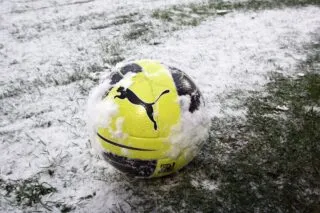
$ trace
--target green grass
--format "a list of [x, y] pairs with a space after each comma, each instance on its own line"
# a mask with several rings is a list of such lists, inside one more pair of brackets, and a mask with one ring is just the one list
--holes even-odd
[[122, 55], [124, 54], [124, 50], [123, 46], [120, 41], [116, 41], [114, 42], [106, 43], [102, 43], [103, 54], [103, 58], [102, 59], [104, 63], [109, 65], [113, 66], [120, 62], [124, 60], [126, 58]]
[[[49, 184], [45, 182], [40, 182], [37, 178], [33, 178], [22, 180], [4, 180], [0, 178], [0, 193], [6, 200], [12, 206], [16, 206], [22, 210], [27, 209], [37, 212], [36, 210], [39, 209], [39, 205], [47, 211], [58, 210], [63, 213], [69, 212], [75, 209], [75, 207], [64, 203], [59, 201], [43, 201], [43, 197], [50, 194], [56, 193], [57, 189]], [[54, 173], [49, 174], [51, 177]], [[88, 197], [83, 199], [89, 199]]]
[[[246, 141], [246, 145], [231, 154], [228, 162], [222, 166], [221, 174], [222, 182], [221, 189], [218, 195], [228, 198], [230, 206], [237, 210], [249, 211], [256, 208], [266, 211], [272, 211], [279, 208], [284, 212], [311, 212], [317, 205], [320, 200], [318, 195], [320, 180], [319, 170], [320, 166], [320, 110], [320, 74], [308, 73], [303, 77], [296, 79], [279, 75], [273, 76], [271, 81], [266, 87], [267, 95], [256, 93], [247, 100], [247, 120], [243, 127], [234, 132], [235, 141], [230, 141], [229, 137], [223, 138], [221, 142], [235, 146], [240, 138]], [[276, 106], [287, 106], [282, 109]]]
[[234, 10], [256, 10], [271, 9], [289, 7], [293, 7], [311, 5], [320, 5], [320, 0], [286, 0], [282, 1], [274, 0], [250, 0], [248, 1], [239, 2], [217, 1], [208, 1], [207, 3], [199, 4], [190, 3], [190, 4], [175, 5], [171, 7], [164, 9], [158, 9], [153, 11], [152, 17], [167, 22], [175, 23], [177, 25], [181, 25], [183, 26], [188, 25], [195, 26], [199, 24], [206, 19], [211, 16], [225, 15], [227, 13]]
[[[84, 81], [93, 82], [97, 82], [99, 78], [93, 74], [103, 72], [104, 67], [94, 64], [86, 67], [75, 65], [71, 70], [67, 70], [63, 67], [57, 67], [53, 70], [53, 74], [49, 73], [42, 75], [38, 75], [32, 76], [35, 78], [30, 80], [26, 79], [20, 78], [14, 81], [10, 81], [0, 92], [0, 100], [15, 97], [21, 95], [21, 94], [37, 92], [41, 94], [40, 88], [44, 87], [55, 86], [61, 86], [70, 84], [77, 83], [82, 85]], [[106, 60], [110, 61], [115, 60], [118, 62], [120, 56], [116, 55], [112, 55]], [[112, 58], [116, 56], [118, 58]]]
[[51, 193], [55, 193], [57, 190], [53, 187], [47, 183], [43, 182], [39, 182], [39, 181], [35, 179], [17, 180], [9, 180], [5, 181], [1, 179], [0, 180], [0, 188], [2, 193], [3, 191], [3, 196], [7, 198], [13, 205], [17, 205], [23, 207], [32, 207], [38, 204], [41, 204], [45, 209], [50, 210], [50, 207], [44, 203], [43, 204], [42, 197]]
[[116, 17], [109, 23], [92, 27], [90, 28], [93, 30], [99, 30], [115, 26], [118, 26], [135, 22], [141, 15], [140, 14], [135, 12], [136, 13], [130, 13], [127, 15], [121, 15]]
[[126, 33], [124, 34], [124, 38], [130, 40], [135, 40], [140, 38], [144, 38], [147, 39], [146, 37], [148, 37], [153, 31], [153, 25], [150, 23], [138, 23], [131, 25], [130, 30]]
[[141, 15], [139, 14], [135, 12], [136, 13], [131, 13], [127, 15], [123, 15], [116, 17], [115, 22], [114, 20], [113, 25], [121, 25], [123, 24], [135, 22], [135, 18], [139, 17]]

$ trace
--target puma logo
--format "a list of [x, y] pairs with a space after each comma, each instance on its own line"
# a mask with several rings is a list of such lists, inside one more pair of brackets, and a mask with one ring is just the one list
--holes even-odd
[[127, 98], [132, 104], [139, 105], [145, 108], [147, 114], [149, 118], [153, 123], [154, 125], [154, 129], [157, 130], [157, 124], [155, 120], [154, 119], [153, 114], [154, 110], [153, 109], [153, 105], [159, 100], [161, 96], [170, 92], [171, 91], [167, 90], [163, 91], [155, 101], [151, 103], [147, 103], [140, 99], [133, 91], [128, 88], [125, 88], [121, 86], [116, 91], [120, 93], [120, 95], [116, 95], [114, 98], [124, 99]]

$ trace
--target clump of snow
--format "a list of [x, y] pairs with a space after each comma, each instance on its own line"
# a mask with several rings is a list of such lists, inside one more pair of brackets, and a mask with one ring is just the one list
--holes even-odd
[[87, 113], [87, 123], [89, 127], [90, 128], [94, 130], [95, 130], [100, 127], [104, 127], [109, 125], [111, 121], [112, 116], [114, 116], [118, 111], [118, 107], [113, 100], [104, 100], [102, 99], [105, 94], [110, 88], [110, 86], [109, 81], [104, 82], [93, 89], [89, 96], [88, 102]]
[[[113, 138], [121, 139], [122, 140], [126, 138], [127, 134], [123, 133], [122, 128], [125, 119], [122, 117], [117, 118], [116, 123], [116, 127], [114, 130], [111, 126], [111, 122], [113, 117], [119, 113], [118, 105], [114, 101], [114, 99], [104, 99], [106, 92], [109, 91], [112, 86], [121, 86], [125, 88], [130, 87], [133, 82], [131, 78], [137, 74], [129, 72], [118, 82], [114, 85], [110, 85], [110, 81], [111, 73], [108, 73], [105, 80], [99, 85], [94, 88], [90, 94], [88, 99], [87, 114], [87, 124], [90, 134], [91, 141], [94, 141], [93, 145], [96, 149], [100, 150], [100, 146], [96, 139], [96, 133], [99, 128], [107, 128], [111, 134]], [[117, 67], [114, 69], [116, 70], [119, 68]]]
[[192, 186], [196, 187], [197, 188], [201, 188], [211, 191], [217, 190], [219, 185], [218, 184], [218, 183], [214, 181], [204, 180], [200, 181], [196, 180], [192, 180], [191, 182]]
[[[93, 89], [90, 94], [88, 99], [87, 114], [87, 122], [90, 128], [95, 129], [95, 130], [100, 127], [105, 127], [109, 126], [111, 119], [114, 115], [118, 113], [118, 107], [116, 103], [111, 99], [103, 99], [107, 91], [111, 88], [110, 81], [110, 72], [105, 81], [100, 84]], [[115, 84], [115, 86], [121, 86], [125, 88], [130, 87], [133, 82], [131, 77], [135, 76], [135, 73], [128, 72], [120, 81]], [[116, 131], [120, 131], [121, 129], [120, 125], [122, 125], [124, 120], [122, 117], [121, 119], [117, 120], [117, 129]], [[116, 134], [119, 135], [119, 132]]]
[[276, 106], [276, 109], [282, 111], [288, 111], [289, 109], [287, 106], [283, 105], [281, 106]]
[[121, 152], [124, 156], [127, 156], [129, 153], [128, 149], [124, 148], [123, 149], [122, 147]]
[[116, 119], [116, 129], [114, 130], [110, 127], [109, 126], [108, 130], [111, 134], [113, 138], [116, 138], [121, 140], [125, 139], [128, 135], [129, 134], [123, 133], [122, 128], [123, 124], [125, 120], [125, 118], [124, 117], [120, 117]]
[[90, 140], [91, 138], [93, 148], [97, 149], [95, 150], [100, 150], [100, 145], [96, 139], [96, 133], [99, 127], [108, 127], [112, 119], [112, 117], [118, 113], [118, 107], [115, 102], [111, 99], [112, 100], [103, 100], [103, 97], [105, 94], [110, 88], [111, 87], [109, 79], [108, 79], [93, 89], [89, 96], [87, 108], [87, 124], [89, 132]]
[[175, 158], [179, 156], [183, 153], [185, 158], [191, 160], [198, 152], [207, 138], [209, 133], [210, 123], [210, 117], [204, 104], [200, 105], [199, 109], [191, 113], [189, 111], [190, 101], [191, 103], [190, 96], [179, 96], [178, 100], [180, 104], [181, 108], [181, 118], [180, 123], [171, 128], [171, 135], [169, 136], [169, 140], [173, 147], [168, 151], [168, 157]]
[[123, 79], [116, 84], [117, 86], [121, 86], [125, 88], [125, 89], [129, 88], [132, 84], [133, 83], [132, 78], [133, 77], [137, 74], [135, 73], [130, 72], [126, 74]]

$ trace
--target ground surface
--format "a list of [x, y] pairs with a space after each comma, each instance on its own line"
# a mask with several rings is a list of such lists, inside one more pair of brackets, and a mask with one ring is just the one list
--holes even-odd
[[[164, 1], [150, 0], [118, 1], [90, 0], [86, 1], [0, 0], [0, 190], [0, 212], [187, 212], [320, 212], [320, 132], [320, 51], [320, 3], [316, 0], [256, 1]], [[193, 78], [203, 93], [212, 117], [212, 131], [202, 151], [190, 165], [177, 174], [167, 178], [152, 180], [134, 180], [119, 173], [99, 158], [91, 147], [85, 123], [85, 111], [88, 94], [104, 74], [110, 72], [110, 68], [120, 61], [142, 58], [157, 59], [181, 68]]]

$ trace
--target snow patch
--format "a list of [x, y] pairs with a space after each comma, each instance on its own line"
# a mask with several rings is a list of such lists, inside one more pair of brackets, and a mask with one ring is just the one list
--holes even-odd
[[87, 123], [89, 127], [93, 130], [95, 130], [100, 127], [104, 127], [109, 125], [111, 121], [112, 116], [114, 116], [118, 111], [118, 107], [113, 100], [104, 100], [102, 99], [105, 94], [110, 88], [110, 86], [109, 81], [106, 81], [101, 84], [92, 90], [91, 94], [89, 95], [87, 111]]
[[129, 88], [132, 84], [133, 83], [132, 78], [133, 77], [137, 74], [135, 73], [130, 72], [126, 74], [123, 79], [116, 84], [117, 86], [121, 86], [125, 88], [125, 89]]
[[210, 118], [204, 104], [200, 106], [198, 110], [194, 111], [193, 113], [189, 112], [190, 100], [190, 96], [181, 96], [178, 98], [181, 108], [181, 121], [171, 129], [171, 135], [169, 136], [169, 140], [172, 145], [172, 147], [167, 154], [169, 155], [167, 157], [176, 158], [182, 153], [184, 153], [186, 159], [192, 159], [198, 152], [201, 148], [204, 142], [208, 136], [210, 125]]
[[116, 119], [116, 129], [114, 130], [110, 127], [109, 126], [108, 130], [112, 136], [114, 138], [118, 138], [116, 139], [124, 140], [127, 136], [128, 138], [128, 134], [124, 133], [123, 134], [122, 127], [125, 120], [125, 118], [124, 117], [120, 117]]
[[[105, 127], [110, 125], [111, 118], [118, 113], [118, 107], [116, 103], [111, 99], [102, 99], [110, 89], [112, 85], [110, 85], [110, 72], [105, 81], [99, 85], [94, 88], [90, 94], [88, 99], [87, 114], [87, 123], [89, 128], [95, 130], [100, 127]], [[129, 72], [114, 86], [121, 86], [127, 88], [131, 86], [133, 82], [131, 78], [137, 74]], [[124, 118], [119, 118], [116, 122], [116, 129], [114, 133], [119, 136], [122, 132], [121, 131]]]
[[107, 128], [112, 137], [118, 139], [123, 140], [129, 135], [122, 132], [122, 127], [125, 120], [124, 116], [116, 119], [116, 125], [114, 130], [111, 126], [111, 122], [113, 117], [118, 114], [119, 111], [118, 106], [113, 99], [105, 99], [106, 94], [111, 88], [113, 86], [119, 87], [120, 86], [127, 88], [131, 86], [133, 82], [132, 79], [136, 74], [136, 73], [129, 72], [118, 82], [114, 85], [111, 85], [110, 82], [111, 73], [105, 76], [105, 80], [101, 84], [94, 88], [90, 94], [88, 99], [87, 114], [87, 124], [90, 134], [90, 138], [92, 142], [94, 148], [101, 153], [101, 146], [99, 142], [96, 137], [96, 133], [98, 130], [98, 128]]
[[276, 109], [282, 111], [288, 111], [289, 109], [287, 106], [283, 105], [281, 106], [276, 106]]
[[204, 180], [200, 182], [196, 180], [192, 180], [190, 184], [196, 188], [201, 188], [211, 191], [217, 190], [218, 188], [218, 184], [216, 182], [207, 180]]

